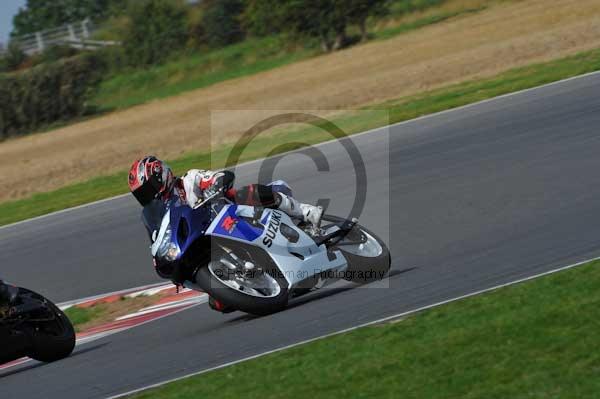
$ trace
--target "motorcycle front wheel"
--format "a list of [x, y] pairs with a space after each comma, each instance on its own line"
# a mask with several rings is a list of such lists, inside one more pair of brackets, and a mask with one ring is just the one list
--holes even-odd
[[37, 321], [35, 319], [27, 322], [31, 335], [31, 347], [27, 355], [32, 359], [44, 362], [51, 362], [59, 360], [69, 356], [75, 347], [76, 337], [74, 329], [68, 317], [53, 303], [42, 296], [29, 290], [21, 288], [21, 292], [26, 300], [32, 300], [41, 302], [52, 316], [50, 319]]
[[288, 283], [284, 277], [273, 272], [258, 270], [248, 273], [246, 275], [231, 271], [217, 259], [211, 261], [206, 267], [200, 268], [196, 274], [196, 282], [206, 293], [230, 307], [248, 313], [256, 315], [268, 315], [283, 310], [287, 305], [289, 297]]

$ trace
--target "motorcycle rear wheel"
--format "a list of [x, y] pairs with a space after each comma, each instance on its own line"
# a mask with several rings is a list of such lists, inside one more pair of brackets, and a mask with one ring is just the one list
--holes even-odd
[[[352, 233], [337, 244], [337, 248], [343, 253], [348, 262], [348, 268], [345, 273], [345, 280], [360, 284], [365, 284], [383, 279], [388, 273], [391, 267], [391, 255], [389, 250], [383, 241], [376, 234], [362, 226], [356, 225]], [[358, 245], [353, 246], [343, 245], [345, 241], [352, 241], [358, 233], [366, 240], [362, 247]], [[331, 222], [337, 224], [345, 221], [345, 219], [331, 215], [324, 215], [322, 220], [325, 222]]]

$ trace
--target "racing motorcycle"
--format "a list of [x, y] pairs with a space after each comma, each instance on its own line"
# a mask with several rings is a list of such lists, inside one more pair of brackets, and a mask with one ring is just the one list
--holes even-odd
[[72, 353], [75, 345], [75, 331], [69, 319], [57, 306], [43, 296], [24, 288], [10, 287], [10, 293], [13, 298], [9, 307], [0, 314], [0, 365], [26, 356], [44, 362], [51, 362], [67, 357]]
[[166, 203], [155, 201], [144, 209], [143, 217], [152, 239], [151, 251], [157, 270], [185, 270], [185, 287], [207, 293], [226, 307], [252, 314], [264, 315], [280, 311], [286, 307], [290, 298], [306, 294], [333, 280], [343, 279], [362, 284], [383, 279], [389, 271], [391, 263], [390, 252], [382, 240], [369, 230], [359, 225], [357, 219], [349, 220], [324, 214], [321, 228], [316, 229], [304, 222], [295, 221], [280, 210], [235, 204], [217, 192], [195, 206], [181, 205], [175, 198]]

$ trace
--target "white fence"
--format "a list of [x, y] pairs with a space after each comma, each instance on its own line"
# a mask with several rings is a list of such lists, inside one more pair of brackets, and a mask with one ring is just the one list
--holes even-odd
[[26, 54], [31, 55], [42, 52], [47, 48], [58, 45], [65, 45], [80, 49], [95, 49], [106, 46], [117, 45], [121, 43], [110, 41], [102, 41], [90, 40], [91, 35], [98, 29], [88, 18], [83, 21], [64, 25], [58, 28], [41, 31], [31, 34], [17, 37], [13, 39]]

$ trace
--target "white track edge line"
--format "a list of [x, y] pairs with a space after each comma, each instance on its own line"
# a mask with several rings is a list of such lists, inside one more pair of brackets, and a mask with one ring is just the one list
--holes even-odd
[[[445, 110], [392, 124], [379, 127], [354, 134], [350, 134], [349, 137], [354, 138], [381, 130], [388, 130], [394, 127], [416, 122], [422, 120], [435, 117], [449, 113], [460, 111], [487, 103], [541, 89], [566, 83], [574, 80], [581, 79], [600, 74], [600, 70], [587, 73], [571, 77], [542, 85], [516, 91], [497, 96]], [[35, 221], [60, 214], [96, 205], [128, 196], [129, 192], [115, 196], [68, 208], [12, 223], [6, 225], [0, 226], [0, 230]], [[238, 167], [262, 161], [266, 158], [261, 158], [254, 160], [247, 161], [234, 166]], [[313, 147], [318, 147], [338, 140], [336, 139], [326, 141], [314, 144]], [[293, 150], [272, 156], [281, 156], [293, 152], [303, 150], [301, 149]]]
[[[169, 313], [131, 326], [127, 326], [111, 330], [104, 331], [77, 339], [76, 342], [76, 347], [90, 343], [106, 337], [138, 327], [164, 318], [168, 317], [197, 306], [205, 302], [200, 302], [198, 303], [190, 303], [181, 305], [182, 308]], [[35, 361], [34, 359], [29, 358], [21, 363], [15, 364], [8, 367], [4, 368], [0, 364], [0, 372], [10, 369], [10, 368], [19, 366], [31, 361]]]
[[443, 305], [485, 293], [545, 276], [576, 267], [595, 261], [600, 260], [600, 256], [555, 269], [491, 287], [432, 304], [424, 306], [418, 308], [382, 318], [337, 331], [312, 338], [271, 350], [237, 360], [225, 363], [221, 365], [191, 373], [123, 393], [108, 397], [106, 399], [117, 399], [137, 393], [162, 386], [167, 384], [220, 369], [267, 355], [319, 340], [349, 332], [360, 328], [382, 323]]
[[147, 308], [140, 309], [139, 311], [116, 318], [115, 321], [122, 321], [132, 319], [132, 318], [163, 311], [191, 305], [197, 305], [202, 304], [208, 302], [208, 296], [205, 294], [200, 296], [183, 300], [178, 302], [174, 302], [169, 304], [157, 305]]
[[110, 292], [91, 296], [79, 299], [71, 300], [63, 302], [57, 304], [57, 306], [63, 310], [66, 308], [90, 301], [112, 296], [117, 295], [121, 295], [134, 292], [141, 291], [164, 285], [165, 287], [173, 284], [169, 282], [159, 282], [155, 283], [136, 287]]

